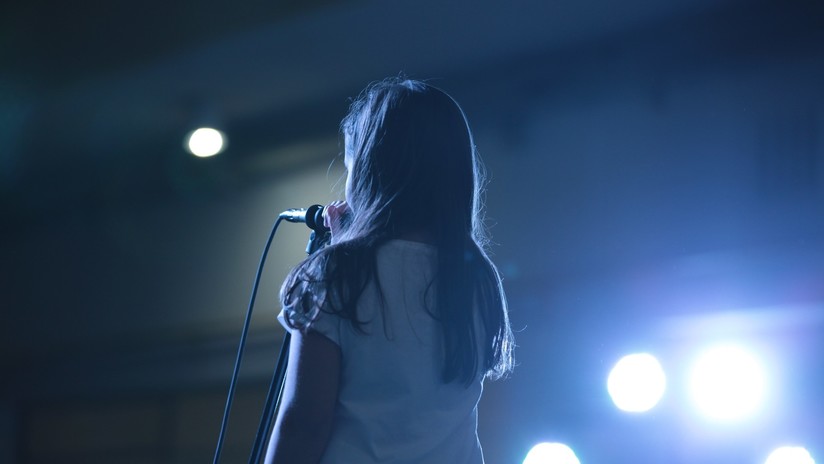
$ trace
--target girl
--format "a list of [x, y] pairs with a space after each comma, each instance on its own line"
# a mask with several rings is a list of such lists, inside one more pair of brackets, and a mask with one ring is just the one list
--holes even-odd
[[477, 408], [484, 378], [499, 378], [511, 370], [513, 341], [499, 274], [484, 250], [486, 243], [481, 214], [481, 172], [471, 133], [461, 107], [446, 93], [423, 82], [391, 78], [368, 87], [354, 103], [341, 125], [345, 141], [346, 201], [333, 203], [325, 209], [325, 221], [332, 234], [331, 244], [308, 257], [291, 271], [281, 289], [282, 314], [278, 317], [292, 335], [282, 403], [268, 448], [268, 464], [324, 463], [426, 463], [479, 464], [484, 461], [477, 435]]

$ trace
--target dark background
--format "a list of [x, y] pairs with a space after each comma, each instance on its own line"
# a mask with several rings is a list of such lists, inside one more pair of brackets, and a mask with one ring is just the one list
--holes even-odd
[[[370, 81], [401, 73], [431, 80], [463, 103], [490, 175], [487, 199], [495, 260], [502, 269], [517, 335], [519, 364], [509, 381], [487, 383], [479, 427], [488, 463], [520, 463], [531, 446], [543, 440], [570, 444], [584, 463], [762, 463], [771, 449], [782, 444], [802, 444], [824, 460], [821, 389], [824, 318], [824, 9], [818, 1], [650, 0], [475, 1], [69, 2], [36, 0], [0, 5], [0, 393], [0, 463], [199, 463], [211, 460], [243, 316], [260, 252], [277, 212], [341, 197], [338, 123], [352, 98]], [[275, 323], [277, 289], [285, 271], [301, 257], [308, 232], [300, 225], [281, 228], [266, 270], [223, 462], [245, 461], [283, 330]], [[757, 349], [769, 374], [768, 403], [758, 416], [734, 425], [711, 424], [694, 412], [684, 387], [690, 361], [701, 348], [718, 341], [735, 341]], [[605, 389], [606, 375], [621, 355], [637, 351], [656, 353], [668, 373], [668, 392], [648, 415], [627, 415], [614, 408]], [[197, 159], [182, 150], [183, 135], [200, 124], [216, 125], [230, 137], [228, 150], [215, 158]]]

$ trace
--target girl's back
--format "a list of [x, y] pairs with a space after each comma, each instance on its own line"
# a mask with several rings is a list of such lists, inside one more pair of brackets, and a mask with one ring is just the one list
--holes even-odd
[[481, 376], [468, 387], [458, 382], [442, 382], [443, 334], [441, 326], [430, 314], [434, 289], [428, 292], [438, 259], [435, 246], [403, 240], [389, 240], [377, 250], [377, 281], [370, 282], [358, 302], [357, 312], [366, 333], [359, 333], [349, 321], [323, 312], [312, 327], [341, 347], [341, 368], [339, 394], [331, 437], [323, 463], [423, 463], [477, 464], [483, 461], [476, 433], [477, 405], [482, 389]]

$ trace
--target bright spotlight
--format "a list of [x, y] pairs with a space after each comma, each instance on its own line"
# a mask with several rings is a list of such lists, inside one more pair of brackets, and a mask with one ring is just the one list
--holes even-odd
[[580, 464], [580, 462], [571, 448], [566, 445], [559, 443], [539, 443], [530, 450], [522, 464]]
[[646, 353], [639, 353], [626, 356], [619, 360], [610, 372], [607, 383], [608, 392], [616, 406], [623, 411], [632, 412], [644, 412], [649, 410], [657, 404], [663, 395], [666, 388], [666, 377], [660, 364], [654, 356]]
[[786, 446], [775, 449], [769, 456], [765, 462], [765, 464], [816, 464], [809, 451], [802, 447], [794, 447]]
[[761, 366], [752, 354], [737, 346], [731, 345], [720, 345], [703, 352], [693, 366], [690, 383], [692, 400], [697, 408], [709, 418], [721, 421], [731, 421], [745, 418], [752, 415], [762, 406], [765, 390], [765, 375]]
[[223, 133], [213, 128], [203, 127], [195, 130], [188, 135], [186, 141], [186, 146], [189, 152], [198, 157], [208, 157], [213, 156], [221, 152], [225, 146], [225, 137]]

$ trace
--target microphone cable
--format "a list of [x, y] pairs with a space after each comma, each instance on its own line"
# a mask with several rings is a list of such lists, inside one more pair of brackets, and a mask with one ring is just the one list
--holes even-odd
[[280, 215], [275, 222], [268, 238], [261, 256], [254, 282], [241, 335], [235, 363], [225, 406], [218, 439], [213, 460], [213, 464], [218, 464], [219, 462], [232, 405], [240, 369], [241, 362], [245, 347], [253, 310], [264, 265], [271, 244], [278, 228], [283, 219]]

